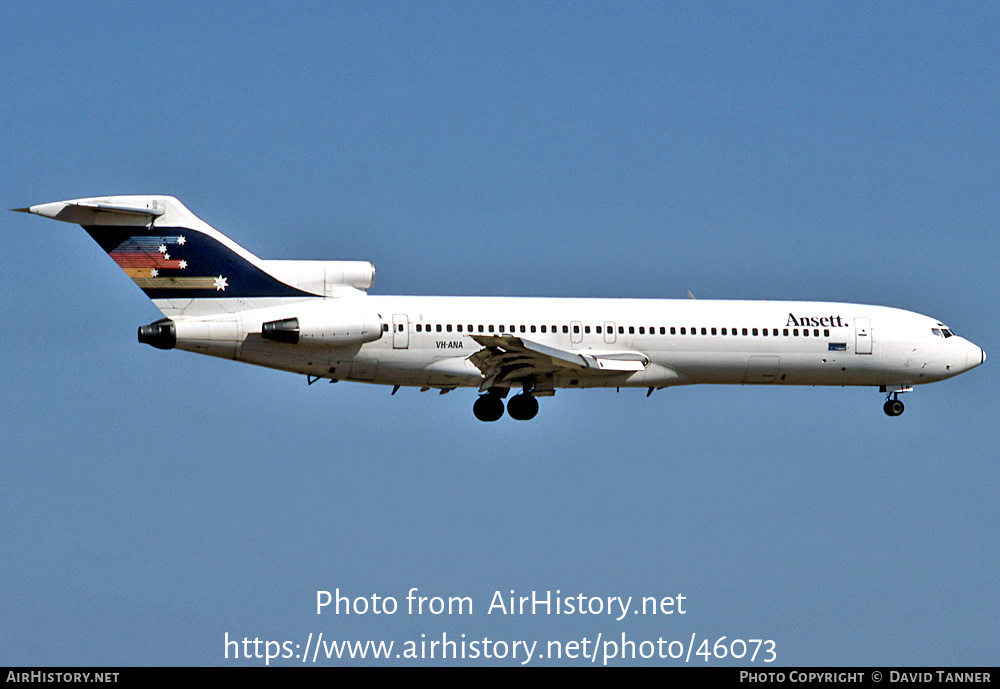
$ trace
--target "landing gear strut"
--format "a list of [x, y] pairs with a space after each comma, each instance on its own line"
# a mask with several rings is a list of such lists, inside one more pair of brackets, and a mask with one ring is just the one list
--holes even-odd
[[901, 415], [905, 408], [902, 402], [897, 397], [898, 393], [892, 392], [894, 393], [890, 393], [883, 407], [885, 414], [891, 417], [895, 417]]

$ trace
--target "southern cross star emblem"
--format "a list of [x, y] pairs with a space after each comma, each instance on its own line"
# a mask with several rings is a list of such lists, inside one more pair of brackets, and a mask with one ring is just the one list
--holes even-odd
[[176, 240], [178, 245], [184, 245], [187, 239], [183, 236], [178, 236], [177, 240]]
[[228, 285], [227, 279], [221, 275], [214, 279], [213, 285], [217, 291], [224, 291]]

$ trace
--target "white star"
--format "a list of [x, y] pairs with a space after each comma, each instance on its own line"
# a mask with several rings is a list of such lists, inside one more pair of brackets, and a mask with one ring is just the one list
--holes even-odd
[[166, 260], [169, 260], [170, 256], [168, 253], [164, 253], [163, 257], [165, 261]]
[[154, 268], [154, 269], [151, 270], [151, 277], [157, 277], [158, 275], [158, 270]]
[[183, 269], [187, 267], [187, 263], [186, 260], [181, 260], [178, 265], [179, 269]]
[[162, 244], [158, 247], [158, 252], [163, 253], [165, 254], [167, 250], [166, 246]]
[[217, 291], [224, 291], [228, 285], [226, 277], [220, 276], [214, 279], [214, 286]]
[[177, 244], [180, 245], [184, 245], [186, 242], [186, 238], [183, 236], [178, 236], [177, 240]]

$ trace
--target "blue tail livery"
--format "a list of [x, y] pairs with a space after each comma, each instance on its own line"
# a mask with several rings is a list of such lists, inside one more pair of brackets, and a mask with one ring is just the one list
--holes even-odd
[[173, 306], [195, 300], [201, 302], [198, 312], [206, 312], [204, 300], [261, 299], [303, 299], [332, 296], [333, 288], [347, 286], [363, 290], [372, 284], [374, 269], [369, 262], [319, 261], [264, 261], [241, 247], [195, 216], [175, 198], [167, 196], [115, 196], [87, 198], [44, 204], [16, 210], [80, 224], [137, 286], [165, 312], [178, 310]]

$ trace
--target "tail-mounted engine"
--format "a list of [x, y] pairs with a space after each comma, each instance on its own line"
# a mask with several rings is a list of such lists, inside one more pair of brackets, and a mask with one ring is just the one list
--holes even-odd
[[380, 339], [383, 332], [382, 320], [376, 315], [357, 312], [353, 313], [343, 313], [338, 309], [331, 312], [315, 312], [293, 317], [266, 322], [262, 324], [261, 335], [264, 339], [291, 344], [303, 344], [337, 346], [359, 345]]

